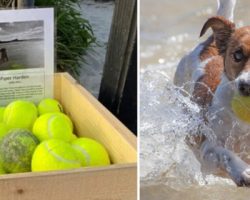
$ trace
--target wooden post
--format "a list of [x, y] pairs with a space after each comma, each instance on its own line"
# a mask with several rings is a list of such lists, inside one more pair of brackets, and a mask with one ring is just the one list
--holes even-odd
[[6, 8], [11, 7], [11, 6], [14, 2], [14, 0], [0, 0], [0, 7], [5, 7]]
[[119, 107], [119, 111], [116, 116], [128, 127], [129, 127], [132, 132], [137, 133], [137, 43], [135, 43], [134, 46], [128, 71], [125, 84], [124, 89]]
[[17, 8], [20, 9], [24, 7], [24, 0], [17, 0]]
[[12, 9], [16, 8], [20, 9], [22, 8], [33, 7], [34, 5], [34, 0], [0, 0], [0, 7], [10, 8], [14, 8]]
[[34, 0], [17, 0], [17, 8], [19, 9], [23, 8], [32, 7], [34, 6]]
[[[131, 56], [133, 51], [136, 47], [135, 40], [136, 42], [137, 24], [137, 0], [115, 0], [115, 7], [112, 24], [109, 40], [104, 67], [103, 77], [102, 79], [99, 96], [99, 100], [112, 112], [116, 115], [119, 115], [119, 109], [125, 95], [131, 95], [128, 93], [124, 93], [125, 84], [128, 79], [128, 72], [130, 68], [137, 68], [136, 61], [131, 62]], [[133, 81], [135, 84], [130, 86], [136, 91], [137, 87], [137, 81]], [[133, 59], [137, 60], [136, 55]], [[135, 73], [138, 71], [134, 69]], [[134, 120], [136, 124], [136, 117]], [[133, 65], [130, 64], [133, 63]]]

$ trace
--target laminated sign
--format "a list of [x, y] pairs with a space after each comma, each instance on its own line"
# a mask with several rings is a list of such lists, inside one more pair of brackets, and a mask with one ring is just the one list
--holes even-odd
[[46, 97], [53, 97], [53, 84], [54, 62], [54, 10], [51, 8], [46, 8], [42, 9], [31, 9], [9, 10], [1, 10], [0, 13], [0, 106], [5, 105], [14, 100], [20, 99], [34, 101], [32, 102], [37, 102]]

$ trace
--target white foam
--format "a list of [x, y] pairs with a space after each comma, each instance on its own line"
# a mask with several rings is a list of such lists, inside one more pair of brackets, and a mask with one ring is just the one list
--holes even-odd
[[140, 89], [141, 93], [140, 112], [141, 121], [140, 134], [140, 176], [142, 182], [162, 183], [174, 188], [181, 188], [192, 184], [199, 185], [221, 183], [225, 184], [232, 183], [230, 180], [216, 177], [212, 175], [206, 176], [201, 173], [201, 165], [193, 152], [185, 141], [187, 135], [197, 134], [197, 130], [200, 125], [211, 134], [211, 130], [202, 122], [199, 112], [200, 110], [198, 106], [192, 102], [188, 96], [183, 96], [181, 90], [175, 87], [169, 77], [165, 74], [164, 70], [156, 70], [144, 69], [141, 73], [141, 84]]

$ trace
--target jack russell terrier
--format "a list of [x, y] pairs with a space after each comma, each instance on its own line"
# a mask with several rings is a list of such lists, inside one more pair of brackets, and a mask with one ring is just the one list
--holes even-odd
[[[250, 186], [250, 124], [240, 120], [233, 112], [231, 106], [231, 102], [234, 94], [238, 93], [244, 96], [250, 96], [250, 26], [236, 28], [233, 22], [233, 13], [236, 0], [218, 0], [219, 8], [217, 12], [217, 16], [208, 19], [201, 30], [200, 36], [203, 36], [210, 27], [213, 33], [206, 41], [200, 44], [190, 53], [181, 59], [175, 75], [174, 82], [176, 85], [182, 87], [190, 93], [194, 101], [200, 105], [204, 113], [204, 120], [216, 135], [216, 141], [210, 140], [201, 130], [201, 136], [199, 142], [200, 151], [205, 164], [220, 170], [223, 174], [228, 176], [239, 186]], [[193, 85], [185, 84], [190, 81], [194, 83]]]

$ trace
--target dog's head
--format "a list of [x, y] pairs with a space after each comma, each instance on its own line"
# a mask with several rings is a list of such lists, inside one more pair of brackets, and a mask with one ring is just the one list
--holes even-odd
[[209, 19], [207, 21], [204, 25], [201, 31], [201, 37], [205, 33], [207, 29], [211, 27], [213, 31], [213, 35], [218, 49], [220, 54], [224, 59], [224, 73], [230, 81], [235, 81], [236, 86], [240, 94], [247, 96], [250, 96], [250, 26], [248, 26], [236, 29], [234, 23], [220, 16], [216, 16]]

